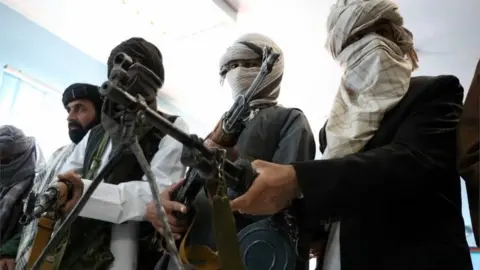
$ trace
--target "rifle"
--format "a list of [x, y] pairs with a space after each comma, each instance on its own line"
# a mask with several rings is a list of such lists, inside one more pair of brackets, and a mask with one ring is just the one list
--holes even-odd
[[[204, 177], [200, 171], [194, 166], [195, 161], [193, 153], [184, 153], [182, 163], [190, 167], [185, 182], [173, 192], [172, 199], [185, 205], [189, 211], [185, 214], [174, 211], [175, 216], [180, 219], [191, 219], [194, 215], [193, 202], [202, 189], [206, 188], [212, 201], [213, 213], [213, 224], [218, 255], [206, 246], [199, 246], [195, 249], [213, 259], [212, 261], [206, 260], [201, 266], [197, 264], [198, 268], [208, 269], [219, 268], [233, 270], [242, 270], [244, 267], [237, 236], [235, 220], [231, 211], [227, 194], [227, 187], [238, 193], [244, 193], [250, 186], [256, 174], [250, 170], [248, 177], [244, 177], [244, 181], [233, 183], [222, 183], [222, 181], [213, 182]], [[262, 56], [262, 64], [259, 72], [245, 94], [239, 96], [231, 107], [222, 117], [213, 131], [206, 137], [222, 147], [233, 147], [244, 128], [244, 118], [250, 114], [250, 103], [255, 96], [259, 87], [265, 78], [271, 71], [280, 54], [273, 52], [272, 47], [266, 46], [262, 49], [252, 43], [244, 42], [242, 43]], [[184, 259], [188, 261], [188, 251], [185, 245], [187, 235], [180, 244], [180, 251]], [[237, 159], [236, 164], [241, 167], [250, 167], [250, 162], [245, 159]]]
[[[239, 136], [244, 128], [244, 123], [243, 119], [250, 113], [250, 102], [254, 97], [257, 92], [259, 87], [265, 78], [271, 71], [273, 66], [278, 59], [280, 55], [274, 52], [271, 47], [265, 46], [262, 52], [262, 64], [259, 72], [254, 80], [245, 94], [237, 97], [234, 103], [231, 107], [222, 117], [217, 124], [214, 130], [206, 137], [222, 147], [232, 147], [236, 145]], [[173, 192], [172, 199], [183, 204], [189, 209], [191, 209], [192, 204], [198, 194], [206, 184], [206, 180], [191, 166], [187, 172], [186, 179], [182, 186]], [[251, 184], [246, 182], [239, 182], [235, 185], [228, 185], [233, 190], [240, 193], [245, 192]], [[180, 219], [186, 219], [189, 213], [185, 214], [178, 212], [174, 212], [175, 216]], [[255, 51], [259, 52], [259, 48], [255, 45], [250, 43], [244, 42], [244, 44]], [[189, 160], [185, 159], [184, 165], [191, 164]], [[245, 162], [244, 158], [237, 161], [241, 163]]]

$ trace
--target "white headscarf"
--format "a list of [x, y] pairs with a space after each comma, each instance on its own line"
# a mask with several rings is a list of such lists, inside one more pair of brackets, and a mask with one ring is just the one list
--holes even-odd
[[[280, 84], [282, 79], [284, 68], [284, 62], [283, 53], [276, 43], [269, 38], [263, 35], [255, 33], [250, 33], [244, 35], [239, 38], [229, 47], [221, 58], [219, 65], [220, 69], [231, 61], [238, 60], [243, 60], [262, 59], [262, 56], [245, 45], [240, 42], [250, 42], [262, 48], [266, 46], [272, 47], [273, 51], [280, 54], [279, 58], [273, 67], [271, 73], [269, 73], [261, 84], [257, 93], [250, 105], [253, 106], [261, 104], [276, 104], [280, 89]], [[253, 67], [249, 68], [243, 67], [238, 67], [230, 71], [225, 75], [224, 82], [231, 90], [233, 99], [235, 99], [240, 95], [245, 93], [253, 82], [253, 81], [260, 71], [260, 67]]]
[[[328, 34], [326, 48], [345, 70], [326, 127], [327, 147], [324, 153], [323, 158], [337, 158], [361, 151], [377, 130], [385, 114], [399, 103], [408, 90], [413, 68], [411, 61], [405, 57], [413, 50], [412, 34], [403, 27], [403, 21], [396, 4], [388, 0], [340, 0], [333, 6], [328, 19]], [[389, 22], [396, 38], [395, 42], [375, 33], [369, 33], [344, 48], [348, 39], [359, 32], [379, 22], [380, 20]]]

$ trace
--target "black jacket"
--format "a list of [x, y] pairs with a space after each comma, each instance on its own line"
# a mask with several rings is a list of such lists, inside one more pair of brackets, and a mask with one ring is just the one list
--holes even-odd
[[342, 270], [471, 270], [472, 266], [470, 255], [465, 236], [465, 229], [461, 209], [460, 178], [456, 169], [456, 129], [462, 109], [463, 89], [455, 76], [434, 77], [417, 77], [412, 79], [409, 91], [399, 104], [386, 115], [375, 135], [361, 152], [337, 159], [311, 161], [293, 164], [297, 174], [297, 178], [305, 199], [309, 230], [313, 232], [320, 230], [319, 221], [339, 217], [341, 221], [340, 241]]
[[480, 104], [480, 60], [476, 68], [472, 82], [465, 101], [464, 110], [460, 119], [458, 130], [458, 164], [460, 175], [465, 179], [469, 203], [472, 223], [476, 243], [480, 248], [480, 176], [479, 178], [480, 170]]

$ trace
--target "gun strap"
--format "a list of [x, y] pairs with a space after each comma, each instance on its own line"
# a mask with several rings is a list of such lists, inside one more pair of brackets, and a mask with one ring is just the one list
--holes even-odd
[[192, 265], [198, 270], [217, 270], [221, 269], [219, 260], [218, 253], [214, 251], [207, 246], [203, 245], [193, 245], [187, 246], [187, 240], [190, 234], [191, 229], [194, 225], [196, 218], [194, 217], [184, 237], [181, 242], [179, 249], [180, 257], [183, 263], [186, 264]]
[[[54, 230], [55, 220], [48, 217], [41, 217], [38, 222], [37, 229], [31, 251], [28, 261], [27, 266], [28, 269], [31, 269], [43, 250], [47, 245]], [[53, 256], [47, 256], [43, 262], [40, 269], [43, 270], [51, 270], [53, 266]]]
[[195, 216], [187, 232], [182, 240], [179, 248], [180, 256], [183, 262], [191, 265], [200, 270], [217, 270], [221, 269], [236, 270], [245, 270], [238, 242], [235, 222], [230, 205], [230, 201], [224, 192], [220, 191], [222, 185], [217, 183], [208, 187], [208, 192], [212, 202], [213, 214], [213, 222], [216, 246], [218, 251], [217, 253], [205, 245], [188, 245], [187, 242], [192, 227], [195, 222]]
[[213, 211], [213, 222], [215, 234], [215, 240], [220, 259], [222, 269], [229, 270], [245, 270], [241, 256], [241, 254], [237, 236], [235, 220], [230, 206], [230, 201], [226, 194], [215, 194], [212, 201]]
[[97, 171], [101, 163], [106, 144], [107, 144], [109, 136], [108, 136], [107, 132], [105, 132], [101, 140], [99, 145], [96, 150], [95, 154], [93, 158], [92, 163], [89, 170], [85, 176], [85, 179], [92, 179], [92, 178]]

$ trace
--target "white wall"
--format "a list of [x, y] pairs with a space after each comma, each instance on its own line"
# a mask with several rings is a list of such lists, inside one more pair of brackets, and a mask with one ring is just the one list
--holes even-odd
[[310, 122], [315, 135], [319, 130], [323, 125], [330, 110], [331, 104], [340, 79], [340, 70], [338, 66], [324, 49], [324, 44], [326, 35], [324, 26], [329, 1], [312, 1], [308, 0], [294, 3], [284, 0], [266, 0], [262, 1], [251, 1], [247, 11], [238, 15], [238, 26], [243, 33], [252, 32], [258, 32], [266, 35], [273, 39], [282, 49], [285, 57], [285, 70], [279, 102], [285, 106], [297, 107], [303, 110]]

